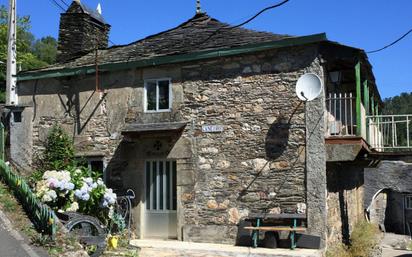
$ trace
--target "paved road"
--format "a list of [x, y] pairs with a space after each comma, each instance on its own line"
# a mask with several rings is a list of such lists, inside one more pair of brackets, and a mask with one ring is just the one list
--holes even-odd
[[20, 233], [13, 229], [10, 221], [4, 214], [4, 213], [0, 211], [0, 256], [3, 257], [48, 257], [47, 253], [43, 250], [35, 248], [29, 245], [26, 239], [22, 237]]
[[412, 257], [412, 251], [395, 250], [386, 248], [383, 248], [382, 257]]

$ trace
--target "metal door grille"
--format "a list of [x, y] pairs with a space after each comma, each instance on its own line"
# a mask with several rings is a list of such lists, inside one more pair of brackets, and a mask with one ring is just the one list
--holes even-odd
[[153, 161], [146, 161], [146, 210], [153, 212], [165, 212], [176, 211], [176, 161], [162, 161], [157, 160]]

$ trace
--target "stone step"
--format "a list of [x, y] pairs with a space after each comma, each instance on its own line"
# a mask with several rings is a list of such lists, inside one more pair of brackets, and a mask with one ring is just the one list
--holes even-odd
[[277, 249], [241, 247], [236, 246], [219, 244], [199, 243], [176, 241], [152, 240], [133, 240], [129, 243], [139, 249], [139, 257], [150, 257], [154, 256], [159, 257], [187, 257], [246, 257], [250, 256], [259, 257], [321, 257], [323, 253], [319, 250], [301, 249], [290, 250], [277, 248]]

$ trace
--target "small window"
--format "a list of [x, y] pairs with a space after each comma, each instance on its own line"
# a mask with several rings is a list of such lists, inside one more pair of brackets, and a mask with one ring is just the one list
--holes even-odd
[[165, 111], [169, 111], [171, 108], [171, 84], [169, 79], [161, 79], [157, 80], [149, 80], [145, 82], [145, 111], [152, 112]]
[[102, 160], [90, 160], [88, 163], [89, 168], [93, 171], [98, 172], [103, 174], [104, 167], [103, 162]]
[[19, 123], [22, 122], [22, 112], [20, 111], [14, 111], [13, 114], [13, 120], [15, 123]]
[[409, 196], [405, 196], [405, 208], [408, 209], [412, 209], [412, 195], [407, 195]]
[[105, 181], [105, 167], [103, 159], [98, 157], [79, 157], [77, 160], [79, 166], [88, 168], [92, 171], [98, 173], [103, 180]]

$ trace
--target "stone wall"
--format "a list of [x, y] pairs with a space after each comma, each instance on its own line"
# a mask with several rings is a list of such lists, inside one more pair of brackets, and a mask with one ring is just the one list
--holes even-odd
[[[405, 195], [412, 194], [412, 164], [401, 161], [382, 161], [378, 168], [365, 168], [365, 206], [369, 206], [369, 213], [371, 220], [384, 225], [386, 231], [401, 234], [411, 234], [408, 228], [409, 224], [412, 224], [412, 211], [405, 208]], [[373, 196], [379, 191], [383, 191], [379, 196], [372, 201]], [[384, 195], [388, 197], [383, 201], [378, 197]]]
[[364, 190], [363, 186], [364, 182], [363, 178], [364, 174], [362, 167], [351, 166], [343, 164], [332, 163], [328, 163], [327, 168], [327, 204], [328, 208], [327, 223], [327, 244], [332, 245], [338, 242], [348, 243], [350, 234], [355, 226], [356, 222], [363, 220], [364, 214], [363, 200]]
[[[267, 51], [257, 54], [152, 68], [102, 73], [101, 79], [105, 93], [93, 93], [95, 79], [91, 76], [75, 77], [67, 79], [49, 79], [36, 82], [24, 82], [19, 85], [20, 103], [34, 106], [33, 123], [33, 142], [35, 151], [41, 151], [41, 144], [51, 125], [56, 122], [64, 127], [74, 137], [78, 151], [99, 151], [104, 155], [108, 165], [107, 171], [111, 184], [119, 188], [131, 187], [139, 192], [135, 204], [136, 230], [141, 233], [143, 195], [141, 182], [144, 169], [143, 162], [144, 158], [177, 158], [178, 179], [177, 184], [178, 200], [178, 237], [187, 241], [233, 243], [236, 236], [238, 220], [252, 212], [296, 212], [298, 204], [307, 204], [309, 233], [325, 238], [326, 218], [326, 169], [323, 120], [324, 96], [305, 105], [295, 95], [295, 82], [304, 73], [315, 72], [323, 79], [323, 70], [318, 58], [317, 45]], [[171, 112], [157, 113], [143, 113], [143, 80], [168, 77], [172, 80], [173, 106]], [[162, 135], [156, 134], [124, 138], [120, 131], [127, 123], [151, 123], [168, 121], [188, 122], [185, 130], [179, 135]], [[202, 133], [202, 125], [223, 125], [224, 131], [220, 133]], [[160, 140], [163, 148], [152, 152], [153, 140]]]
[[388, 189], [392, 190], [396, 192], [405, 193], [412, 193], [412, 164], [399, 161], [382, 161], [380, 165], [376, 168], [365, 168], [365, 206], [369, 205], [372, 199], [373, 195], [382, 189]]
[[369, 219], [372, 223], [379, 224], [384, 224], [385, 222], [386, 215], [386, 211], [388, 200], [388, 194], [391, 192], [387, 190], [383, 190], [375, 196], [375, 197], [371, 202], [369, 206], [365, 206], [369, 211]]
[[94, 19], [88, 14], [83, 13], [80, 6], [78, 6], [78, 10], [69, 11], [66, 13], [61, 14], [59, 32], [58, 44], [57, 61], [62, 62], [78, 57], [89, 51], [99, 48], [107, 48], [110, 26]]

